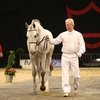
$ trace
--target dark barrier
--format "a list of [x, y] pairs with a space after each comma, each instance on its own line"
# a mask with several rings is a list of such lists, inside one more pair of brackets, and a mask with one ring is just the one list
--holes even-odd
[[[82, 67], [100, 67], [100, 53], [86, 53], [80, 58], [79, 59], [79, 66]], [[53, 55], [52, 59], [53, 57], [52, 63], [54, 66], [55, 67], [60, 67], [61, 65], [60, 66], [61, 62], [60, 60], [61, 58], [61, 54], [53, 54]], [[29, 55], [27, 54], [22, 54], [24, 55], [20, 55], [20, 60], [23, 59], [29, 59]]]

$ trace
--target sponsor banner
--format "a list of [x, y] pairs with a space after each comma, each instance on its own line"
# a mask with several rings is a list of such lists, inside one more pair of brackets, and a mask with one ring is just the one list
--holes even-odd
[[31, 59], [21, 59], [20, 61], [20, 65], [21, 65], [23, 69], [32, 69], [32, 64], [30, 60]]
[[[30, 60], [31, 59], [20, 59], [20, 65], [21, 65], [23, 69], [32, 69], [32, 64]], [[53, 59], [52, 62], [53, 67], [61, 67], [61, 60], [59, 59]]]
[[61, 67], [61, 60], [59, 59], [53, 59], [52, 61], [52, 65], [55, 67]]

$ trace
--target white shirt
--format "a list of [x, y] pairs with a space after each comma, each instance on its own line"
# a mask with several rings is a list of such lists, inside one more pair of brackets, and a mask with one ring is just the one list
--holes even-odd
[[83, 37], [81, 33], [77, 31], [73, 30], [72, 32], [67, 31], [63, 32], [56, 37], [57, 38], [51, 39], [50, 37], [50, 43], [56, 45], [60, 44], [62, 41], [62, 51], [61, 49], [62, 53], [79, 53], [83, 54], [85, 51], [85, 45]]

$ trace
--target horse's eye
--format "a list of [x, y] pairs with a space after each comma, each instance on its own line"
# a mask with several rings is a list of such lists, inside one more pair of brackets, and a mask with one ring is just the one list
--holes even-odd
[[33, 37], [36, 38], [38, 36], [36, 35]]

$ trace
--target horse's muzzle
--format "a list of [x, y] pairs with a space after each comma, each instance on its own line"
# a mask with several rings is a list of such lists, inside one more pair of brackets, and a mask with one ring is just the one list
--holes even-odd
[[32, 56], [33, 55], [36, 53], [32, 51], [30, 52]]

